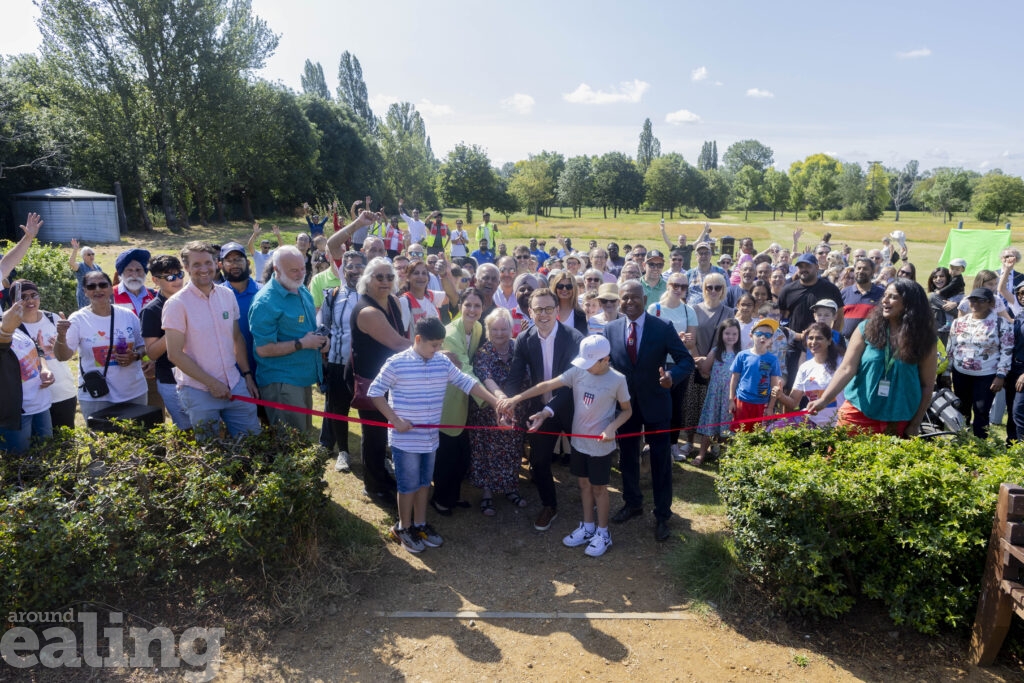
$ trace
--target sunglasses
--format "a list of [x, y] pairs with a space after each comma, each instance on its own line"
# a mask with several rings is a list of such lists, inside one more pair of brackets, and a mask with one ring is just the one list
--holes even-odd
[[770, 339], [774, 334], [770, 332], [761, 331], [757, 331], [752, 333], [754, 337], [757, 337], [765, 339]]
[[648, 261], [646, 265], [648, 266], [646, 267], [663, 268], [664, 266], [664, 262], [652, 262]]
[[555, 311], [555, 306], [549, 306], [536, 308], [531, 309], [534, 314], [546, 315], [551, 314]]
[[910, 271], [901, 270], [898, 272], [898, 276], [908, 278], [912, 276], [912, 273], [908, 272]]
[[184, 279], [185, 275], [179, 272], [180, 273], [168, 274], [161, 276], [153, 276], [159, 279], [164, 280], [168, 282], [172, 282]]
[[395, 275], [390, 273], [385, 274], [383, 273], [378, 273], [373, 275], [374, 279], [379, 282], [385, 282], [383, 281], [393, 282], [395, 279]]
[[21, 300], [23, 301], [39, 299], [39, 294], [36, 292], [26, 292], [21, 295]]
[[709, 285], [704, 287], [705, 291], [721, 291], [725, 288], [724, 287], [723, 285]]
[[561, 283], [556, 285], [556, 289], [559, 290], [573, 290], [574, 288], [575, 287], [571, 284], [565, 283]]
[[585, 281], [593, 283], [594, 282], [600, 283], [603, 280], [600, 278], [596, 278], [590, 277], [592, 278], [585, 278]]
[[684, 283], [670, 283], [669, 287], [670, 286], [674, 289], [688, 289], [688, 284]]
[[106, 282], [93, 282], [84, 284], [84, 288], [91, 291], [98, 289], [106, 289], [110, 287], [110, 283]]
[[527, 255], [520, 255], [515, 257], [516, 260], [529, 260], [531, 257]]

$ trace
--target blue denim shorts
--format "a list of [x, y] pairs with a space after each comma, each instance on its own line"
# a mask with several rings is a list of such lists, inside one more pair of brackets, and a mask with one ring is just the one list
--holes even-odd
[[416, 453], [406, 452], [392, 446], [392, 457], [395, 469], [395, 475], [398, 493], [405, 494], [411, 494], [424, 487], [429, 487], [432, 481], [435, 459], [435, 452], [423, 453]]

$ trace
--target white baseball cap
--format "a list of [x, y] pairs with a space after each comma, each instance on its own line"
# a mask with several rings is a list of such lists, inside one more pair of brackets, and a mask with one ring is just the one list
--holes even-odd
[[572, 365], [584, 370], [588, 370], [600, 360], [610, 355], [611, 348], [609, 340], [604, 335], [589, 335], [580, 343], [579, 350], [579, 355], [572, 361]]

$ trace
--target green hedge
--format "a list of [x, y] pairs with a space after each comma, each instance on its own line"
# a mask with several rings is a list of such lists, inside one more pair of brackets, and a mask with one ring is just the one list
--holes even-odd
[[326, 502], [323, 458], [291, 431], [269, 430], [239, 442], [198, 443], [179, 431], [171, 428], [121, 435], [62, 432], [43, 452], [33, 452], [31, 459], [0, 459], [0, 602], [13, 610], [52, 610], [76, 601], [95, 599], [116, 590], [172, 584], [185, 575], [201, 583], [222, 580], [226, 571], [246, 572], [265, 564], [273, 566], [310, 539]]
[[734, 532], [739, 562], [789, 610], [835, 616], [850, 610], [860, 596], [881, 600], [896, 624], [905, 624], [929, 634], [944, 626], [960, 627], [973, 621], [1000, 482], [1024, 483], [1024, 447], [1009, 450], [966, 436], [951, 440], [901, 440], [889, 437], [848, 434], [831, 430], [788, 429], [738, 436], [722, 463], [718, 487]]
[[[16, 268], [17, 277], [33, 281], [39, 288], [42, 309], [56, 313], [63, 312], [68, 316], [78, 309], [76, 294], [76, 279], [68, 267], [69, 250], [56, 245], [34, 241], [20, 264]], [[0, 252], [8, 252], [15, 244], [10, 242], [0, 241]]]

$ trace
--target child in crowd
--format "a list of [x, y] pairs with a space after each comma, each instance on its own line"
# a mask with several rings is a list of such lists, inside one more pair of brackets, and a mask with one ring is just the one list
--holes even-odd
[[[610, 366], [611, 344], [604, 335], [590, 335], [580, 343], [579, 354], [572, 362], [573, 367], [555, 378], [542, 382], [503, 402], [502, 407], [510, 410], [517, 402], [568, 386], [573, 388], [574, 403], [573, 434], [600, 435], [599, 439], [584, 438], [574, 435], [571, 439], [572, 452], [569, 471], [577, 477], [581, 492], [583, 519], [578, 528], [563, 538], [563, 544], [570, 548], [586, 545], [585, 554], [592, 557], [602, 556], [612, 544], [608, 527], [610, 505], [608, 490], [617, 429], [629, 419], [632, 412], [630, 398], [625, 377]], [[530, 416], [530, 430], [536, 430], [548, 418], [547, 413], [543, 411]]]
[[743, 349], [750, 348], [753, 343], [750, 333], [756, 319], [754, 317], [756, 303], [752, 295], [748, 293], [741, 296], [737, 302], [736, 314], [736, 318], [740, 324], [740, 333], [741, 345]]
[[[841, 360], [838, 347], [833, 341], [831, 328], [824, 323], [815, 322], [804, 332], [804, 344], [812, 357], [800, 365], [790, 395], [786, 395], [781, 385], [773, 387], [772, 396], [789, 411], [798, 409], [804, 396], [810, 401], [816, 400], [828, 386]], [[841, 391], [832, 403], [814, 415], [803, 416], [814, 426], [834, 426], [839, 407], [846, 401]]]
[[729, 411], [735, 421], [732, 426], [733, 431], [751, 431], [753, 423], [738, 421], [765, 416], [771, 397], [771, 388], [777, 384], [780, 379], [780, 369], [778, 359], [768, 351], [772, 340], [778, 328], [778, 322], [769, 318], [757, 321], [750, 334], [754, 342], [752, 347], [738, 353], [732, 364], [729, 391]]
[[722, 424], [730, 421], [729, 400], [729, 387], [732, 364], [736, 356], [741, 350], [741, 325], [735, 318], [730, 318], [720, 323], [716, 331], [714, 345], [706, 357], [697, 364], [698, 371], [708, 379], [708, 390], [696, 432], [700, 437], [700, 447], [698, 456], [694, 460], [695, 465], [702, 465], [707, 458], [709, 446], [713, 437], [722, 443], [729, 435], [729, 424]]
[[473, 378], [457, 369], [445, 355], [440, 353], [447, 331], [439, 319], [431, 317], [416, 322], [413, 346], [388, 358], [367, 391], [375, 406], [393, 426], [389, 431], [398, 492], [399, 521], [391, 528], [391, 536], [410, 552], [419, 553], [426, 547], [440, 547], [444, 540], [426, 521], [426, 510], [439, 438], [437, 428], [421, 428], [413, 425], [439, 425], [447, 384], [451, 384], [497, 408], [498, 399]]

